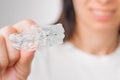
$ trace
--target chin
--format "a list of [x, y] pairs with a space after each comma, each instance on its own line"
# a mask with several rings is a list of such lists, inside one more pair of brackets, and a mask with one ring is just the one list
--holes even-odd
[[99, 31], [106, 31], [110, 30], [110, 31], [115, 29], [115, 27], [113, 26], [110, 25], [112, 24], [97, 24], [93, 25], [93, 28]]

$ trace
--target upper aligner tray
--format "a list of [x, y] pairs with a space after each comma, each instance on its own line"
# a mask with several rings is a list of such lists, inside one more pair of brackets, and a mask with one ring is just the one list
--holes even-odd
[[65, 37], [64, 32], [64, 30], [62, 24], [58, 24], [54, 25], [48, 25], [40, 27], [31, 27], [28, 29], [18, 34], [14, 33], [16, 34], [12, 34], [9, 36], [9, 40], [11, 40], [14, 48], [19, 49], [17, 50], [22, 50], [26, 49], [33, 48], [33, 47], [38, 48], [42, 46], [48, 46], [46, 47], [62, 44], [63, 42], [63, 38]]

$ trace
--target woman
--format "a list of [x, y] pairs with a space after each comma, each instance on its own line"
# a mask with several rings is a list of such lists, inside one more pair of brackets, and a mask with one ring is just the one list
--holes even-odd
[[[18, 23], [14, 25], [5, 27], [0, 30], [0, 80], [27, 80], [25, 79], [32, 80], [120, 80], [120, 57], [119, 36], [120, 14], [120, 0], [64, 0], [64, 13], [63, 15], [64, 19], [63, 19], [65, 31], [65, 35], [66, 35], [64, 44], [62, 45], [50, 48], [46, 48], [40, 49], [40, 53], [36, 53], [36, 54], [33, 61], [33, 58], [35, 49], [31, 49], [26, 51], [19, 51], [11, 47], [11, 43], [8, 39], [9, 34], [14, 33], [18, 33], [24, 30], [30, 26], [33, 25], [37, 25], [36, 23], [30, 20], [26, 20]], [[31, 66], [31, 62], [33, 62], [32, 65], [32, 69]], [[29, 75], [30, 71], [31, 69], [31, 75], [30, 73]]]

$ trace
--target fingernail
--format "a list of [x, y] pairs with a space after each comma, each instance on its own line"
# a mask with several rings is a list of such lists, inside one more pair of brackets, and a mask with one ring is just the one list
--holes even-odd
[[31, 52], [29, 53], [33, 52], [32, 53], [36, 51], [36, 49], [32, 48], [31, 48], [27, 50], [23, 50], [20, 52], [24, 53], [28, 53]]
[[36, 49], [30, 49], [27, 51], [32, 52], [36, 51], [34, 50]]

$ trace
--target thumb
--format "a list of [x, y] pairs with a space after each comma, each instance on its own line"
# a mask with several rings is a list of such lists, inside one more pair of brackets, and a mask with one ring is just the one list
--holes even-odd
[[25, 51], [21, 51], [20, 55], [20, 59], [19, 60], [15, 66], [16, 67], [19, 74], [19, 75], [24, 76], [28, 77], [27, 76], [29, 75], [31, 67], [31, 63], [33, 59], [35, 51], [34, 49], [32, 49]]

